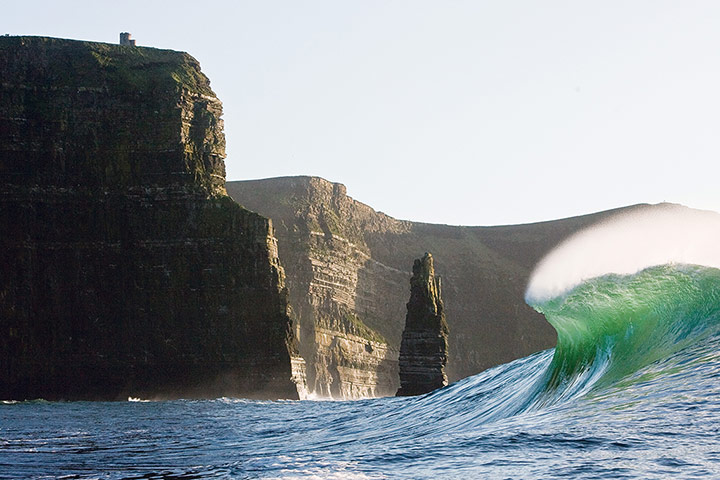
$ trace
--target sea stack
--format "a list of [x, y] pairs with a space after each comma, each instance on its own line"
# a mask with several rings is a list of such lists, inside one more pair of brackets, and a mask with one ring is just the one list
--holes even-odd
[[284, 279], [270, 220], [241, 207], [226, 195], [222, 107], [196, 60], [184, 52], [38, 37], [0, 37], [0, 300], [0, 399], [105, 399], [239, 396], [255, 398], [298, 398], [302, 383], [302, 364], [298, 359]]
[[423, 258], [414, 260], [410, 299], [407, 305], [406, 323], [402, 338], [399, 361], [400, 387], [396, 395], [401, 396], [421, 395], [447, 385], [447, 377], [444, 371], [448, 355], [448, 328], [444, 313], [441, 290], [441, 278], [435, 276], [432, 254], [426, 253]]

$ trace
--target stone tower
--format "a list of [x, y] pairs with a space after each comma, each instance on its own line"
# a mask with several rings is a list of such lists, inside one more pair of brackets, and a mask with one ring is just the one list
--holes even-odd
[[127, 32], [121, 32], [120, 35], [120, 40], [119, 44], [121, 45], [130, 46], [136, 46], [136, 41], [133, 39], [131, 39], [131, 33]]

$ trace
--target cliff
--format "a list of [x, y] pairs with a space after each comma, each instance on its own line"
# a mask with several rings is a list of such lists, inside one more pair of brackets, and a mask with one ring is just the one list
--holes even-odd
[[[397, 220], [347, 196], [345, 186], [315, 177], [285, 177], [227, 183], [228, 193], [242, 205], [274, 220], [278, 242], [279, 255], [286, 270], [291, 304], [298, 317], [298, 335], [301, 354], [307, 362], [309, 389], [318, 393], [347, 398], [366, 395], [394, 395], [398, 388], [398, 357], [406, 310], [408, 280], [412, 274], [408, 269], [419, 251], [433, 251], [435, 269], [443, 278], [443, 297], [449, 328], [449, 349], [446, 373], [450, 382], [478, 373], [487, 368], [554, 346], [556, 333], [543, 317], [525, 304], [524, 293], [528, 278], [536, 263], [551, 249], [569, 235], [618, 211], [611, 211], [554, 221], [523, 225], [491, 227], [472, 227], [429, 224]], [[653, 208], [648, 205], [627, 208]]]
[[401, 291], [404, 298], [409, 276], [406, 271], [388, 266], [375, 260], [365, 240], [366, 234], [374, 232], [404, 232], [408, 225], [378, 214], [371, 209], [347, 197], [344, 186], [316, 178], [302, 177], [254, 182], [228, 182], [228, 192], [254, 210], [263, 210], [274, 219], [290, 294], [290, 301], [298, 322], [296, 331], [301, 353], [307, 364], [307, 380], [309, 390], [319, 395], [341, 398], [353, 398], [394, 395], [398, 387], [398, 355], [405, 311], [404, 302], [394, 295]]
[[413, 275], [410, 281], [411, 293], [407, 308], [405, 327], [403, 331], [399, 359], [399, 368], [400, 388], [396, 395], [401, 396], [422, 395], [447, 385], [448, 381], [444, 369], [447, 362], [448, 348], [448, 328], [444, 313], [441, 285], [441, 278], [435, 276], [432, 254], [427, 253], [420, 259], [416, 259], [413, 266]]
[[298, 390], [291, 377], [301, 382], [302, 366], [297, 359], [284, 278], [270, 221], [237, 205], [225, 192], [224, 143], [221, 105], [195, 59], [182, 52], [35, 37], [0, 37], [0, 239], [0, 398], [93, 399], [232, 395], [263, 398], [298, 398]]

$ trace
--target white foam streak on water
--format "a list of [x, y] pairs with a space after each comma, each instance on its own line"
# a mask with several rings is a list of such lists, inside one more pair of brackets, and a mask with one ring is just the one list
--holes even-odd
[[315, 392], [311, 392], [306, 395], [306, 398], [303, 400], [316, 401], [343, 401], [340, 399], [335, 399], [332, 397], [325, 396], [317, 393]]
[[643, 211], [620, 214], [575, 234], [559, 245], [540, 262], [531, 276], [525, 296], [528, 303], [533, 304], [561, 295], [586, 280], [608, 274], [632, 274], [648, 267], [666, 264], [694, 264], [720, 268], [720, 213], [690, 209], [679, 205], [664, 204]]

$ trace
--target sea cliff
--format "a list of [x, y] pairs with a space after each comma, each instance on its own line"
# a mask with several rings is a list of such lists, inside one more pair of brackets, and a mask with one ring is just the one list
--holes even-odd
[[[299, 350], [307, 363], [309, 389], [319, 394], [345, 398], [396, 394], [398, 387], [398, 358], [405, 318], [411, 265], [419, 252], [433, 252], [435, 270], [443, 279], [443, 298], [449, 330], [446, 373], [450, 383], [486, 369], [555, 345], [556, 333], [542, 316], [524, 303], [524, 294], [529, 276], [536, 263], [551, 249], [569, 235], [619, 211], [615, 210], [573, 218], [524, 225], [477, 227], [429, 224], [395, 219], [348, 196], [345, 186], [316, 177], [284, 177], [259, 180], [227, 182], [228, 193], [242, 205], [272, 219], [275, 223], [280, 258], [286, 270], [291, 304], [298, 317]], [[627, 209], [653, 208], [646, 205]]]
[[263, 398], [297, 398], [303, 381], [285, 285], [271, 221], [236, 204], [225, 192], [225, 146], [221, 105], [195, 59], [182, 52], [37, 37], [0, 37], [0, 230], [0, 399], [116, 399], [130, 396], [159, 397], [236, 395]]
[[228, 182], [228, 193], [241, 203], [274, 219], [283, 264], [286, 269], [291, 304], [297, 317], [297, 335], [301, 355], [306, 360], [308, 389], [315, 394], [340, 398], [352, 398], [394, 395], [399, 385], [398, 358], [409, 275], [405, 268], [396, 268], [375, 260], [367, 242], [368, 234], [406, 233], [410, 225], [382, 215], [347, 196], [344, 186], [313, 177], [299, 177], [245, 182]]

